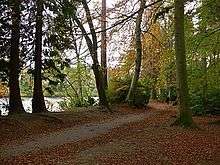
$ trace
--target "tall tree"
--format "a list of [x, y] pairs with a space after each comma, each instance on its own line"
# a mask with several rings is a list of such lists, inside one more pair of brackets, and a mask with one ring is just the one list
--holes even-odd
[[175, 19], [174, 17], [175, 23], [175, 47], [176, 63], [177, 85], [178, 103], [179, 117], [176, 123], [186, 127], [192, 126], [193, 124], [192, 113], [189, 106], [189, 96], [187, 80], [186, 62], [185, 47], [184, 25], [184, 1], [182, 0], [175, 0]]
[[9, 64], [9, 109], [10, 113], [17, 113], [24, 112], [24, 109], [22, 103], [21, 97], [19, 84], [20, 62], [19, 53], [20, 33], [20, 29], [21, 15], [20, 17], [21, 12], [20, 9], [21, 5], [21, 1], [19, 0], [9, 0], [12, 14], [11, 16], [12, 20], [11, 40], [10, 56], [9, 59], [10, 59]]
[[142, 55], [142, 49], [141, 36], [142, 32], [141, 28], [142, 16], [144, 12], [146, 1], [147, 0], [140, 0], [140, 7], [136, 21], [135, 36], [135, 46], [136, 52], [135, 69], [134, 74], [132, 80], [128, 94], [126, 100], [128, 101], [132, 100], [134, 96], [134, 92], [136, 88], [137, 84], [140, 74], [141, 65]]
[[90, 53], [92, 58], [93, 63], [92, 67], [95, 77], [96, 82], [96, 86], [99, 97], [99, 103], [100, 105], [106, 107], [110, 111], [108, 101], [106, 95], [103, 79], [103, 73], [98, 60], [98, 55], [97, 51], [98, 47], [98, 43], [96, 33], [89, 8], [86, 0], [82, 0], [82, 4], [85, 11], [87, 20], [89, 27], [91, 35], [91, 40], [89, 36], [89, 35], [84, 27], [82, 23], [77, 17], [75, 14], [74, 19], [76, 23], [79, 27], [82, 32], [83, 36], [84, 36]]
[[43, 31], [42, 33], [43, 19], [43, 0], [37, 0], [36, 3], [37, 10], [36, 21], [36, 25], [35, 44], [35, 52], [34, 59], [35, 63], [34, 78], [34, 85], [33, 96], [32, 105], [32, 109], [34, 113], [43, 112], [47, 111], [44, 99], [43, 91], [42, 86], [42, 46], [42, 39]]
[[106, 0], [102, 0], [102, 5], [101, 22], [101, 32], [102, 30], [101, 35], [101, 64], [103, 71], [103, 80], [105, 88], [107, 89], [108, 85], [107, 74], [107, 52], [106, 47], [107, 49], [106, 36]]

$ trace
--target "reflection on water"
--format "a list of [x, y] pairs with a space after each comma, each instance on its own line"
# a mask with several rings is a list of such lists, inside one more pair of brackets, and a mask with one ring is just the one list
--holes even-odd
[[[58, 97], [45, 97], [45, 103], [48, 111], [53, 112], [59, 112], [63, 111], [59, 105], [59, 102], [63, 101], [65, 99]], [[8, 114], [7, 105], [8, 107], [9, 102], [9, 98], [5, 98], [7, 97], [3, 98], [0, 98], [0, 105], [1, 115], [3, 116], [7, 116]], [[32, 98], [30, 97], [22, 97], [22, 101], [24, 108], [27, 113], [32, 113]]]

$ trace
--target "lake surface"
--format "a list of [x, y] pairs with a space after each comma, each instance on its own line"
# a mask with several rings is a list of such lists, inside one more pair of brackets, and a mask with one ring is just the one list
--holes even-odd
[[[58, 97], [45, 97], [45, 103], [48, 111], [53, 112], [59, 112], [63, 111], [59, 105], [59, 102], [64, 101], [64, 98]], [[8, 111], [7, 108], [6, 108], [9, 103], [9, 98], [5, 98], [7, 97], [3, 98], [0, 98], [0, 105], [1, 115], [4, 116], [8, 115]], [[32, 97], [22, 97], [22, 101], [24, 108], [27, 113], [32, 113]]]

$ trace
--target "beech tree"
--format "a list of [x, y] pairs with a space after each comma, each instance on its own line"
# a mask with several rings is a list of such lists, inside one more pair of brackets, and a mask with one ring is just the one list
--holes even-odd
[[142, 45], [141, 36], [142, 32], [141, 28], [142, 16], [144, 12], [146, 0], [140, 0], [140, 7], [136, 21], [135, 36], [135, 46], [136, 52], [135, 69], [134, 74], [132, 80], [128, 94], [126, 100], [129, 101], [133, 99], [134, 92], [137, 84], [138, 78], [139, 80], [141, 66], [142, 54]]
[[186, 127], [194, 125], [193, 124], [192, 113], [190, 109], [189, 102], [190, 104], [189, 97], [188, 87], [187, 80], [186, 61], [185, 45], [184, 28], [184, 1], [182, 0], [175, 0], [175, 18], [174, 16], [175, 24], [175, 47], [176, 63], [177, 87], [178, 103], [179, 117], [176, 123], [182, 125]]

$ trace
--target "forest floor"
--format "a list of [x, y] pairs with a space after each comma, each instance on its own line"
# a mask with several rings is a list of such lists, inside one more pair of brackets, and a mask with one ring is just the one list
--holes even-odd
[[82, 164], [104, 164], [108, 165], [117, 164], [125, 165], [130, 164], [138, 165], [147, 164], [205, 164], [216, 165], [220, 163], [220, 116], [207, 116], [193, 117], [200, 129], [186, 129], [179, 127], [171, 127], [170, 124], [173, 123], [177, 114], [176, 108], [163, 103], [151, 102], [148, 106], [147, 110], [143, 109], [133, 109], [126, 106], [122, 106], [114, 107], [115, 112], [112, 114], [92, 109], [80, 110], [76, 112], [67, 112], [46, 114], [26, 115], [22, 114], [0, 119], [0, 164], [69, 164], [73, 165]]

